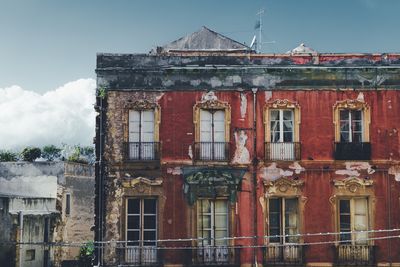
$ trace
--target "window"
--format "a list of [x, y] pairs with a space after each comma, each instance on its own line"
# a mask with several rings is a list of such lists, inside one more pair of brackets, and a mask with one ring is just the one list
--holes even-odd
[[193, 121], [195, 128], [195, 137], [193, 159], [203, 161], [221, 161], [225, 162], [229, 160], [229, 155], [230, 125], [231, 109], [228, 103], [219, 101], [213, 92], [209, 92], [205, 98], [201, 102], [197, 102], [193, 109], [194, 112]]
[[358, 244], [367, 244], [368, 233], [350, 233], [356, 231], [366, 231], [369, 229], [368, 224], [368, 202], [367, 198], [353, 198], [351, 199], [343, 199], [339, 200], [339, 230], [342, 234], [340, 236], [340, 241], [345, 243]]
[[293, 142], [294, 133], [293, 122], [293, 110], [281, 109], [279, 110], [272, 110], [270, 111], [271, 125], [271, 141], [272, 143], [285, 142]]
[[269, 201], [269, 236], [276, 236], [270, 238], [270, 243], [278, 243], [282, 244], [289, 243], [298, 243], [298, 237], [294, 236], [290, 236], [284, 237], [282, 236], [289, 235], [295, 235], [299, 233], [298, 228], [298, 198], [270, 198]]
[[363, 136], [362, 111], [360, 110], [353, 110], [343, 109], [345, 110], [340, 110], [340, 142], [363, 142]]
[[127, 242], [126, 257], [126, 261], [132, 263], [139, 264], [153, 263], [157, 262], [157, 219], [157, 200], [152, 198], [136, 199], [132, 198], [127, 200], [126, 238]]
[[300, 119], [300, 109], [298, 105], [287, 100], [276, 100], [267, 104], [264, 111], [265, 121], [265, 132], [266, 136], [265, 153], [266, 160], [296, 160], [300, 159], [299, 127]]
[[156, 147], [155, 136], [155, 117], [154, 110], [129, 110], [129, 159], [134, 160], [154, 160], [155, 158]]
[[371, 145], [369, 142], [369, 133], [370, 111], [369, 106], [364, 101], [358, 100], [345, 100], [335, 103], [334, 108], [335, 140], [335, 152], [334, 157], [338, 160], [369, 160], [371, 157]]
[[65, 212], [65, 215], [68, 216], [70, 215], [71, 207], [71, 197], [70, 193], [67, 193], [66, 196]]
[[200, 239], [198, 242], [199, 248], [197, 253], [198, 261], [205, 263], [218, 263], [229, 262], [231, 255], [227, 246], [228, 244], [228, 239], [223, 239], [228, 237], [229, 233], [228, 224], [229, 226], [228, 217], [228, 200], [218, 200], [202, 199], [198, 200], [197, 209], [198, 209], [197, 216], [197, 235]]
[[35, 259], [35, 249], [28, 249], [27, 251], [26, 249], [25, 257], [25, 261], [34, 261]]
[[225, 146], [226, 148], [225, 137], [225, 112], [222, 110], [203, 110], [203, 108], [200, 112], [200, 152], [200, 159], [205, 160], [226, 160]]

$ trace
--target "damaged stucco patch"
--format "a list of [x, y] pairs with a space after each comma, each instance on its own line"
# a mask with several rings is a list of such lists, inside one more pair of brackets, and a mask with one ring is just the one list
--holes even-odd
[[277, 163], [273, 162], [275, 163], [271, 163], [268, 167], [264, 167], [261, 169], [261, 173], [260, 175], [263, 180], [268, 181], [273, 181], [278, 179], [282, 177], [289, 177], [293, 175], [294, 173], [298, 174], [302, 171], [304, 171], [304, 168], [302, 167], [297, 163], [297, 165], [293, 164], [288, 167], [293, 170], [286, 170], [277, 167]]
[[389, 168], [388, 172], [390, 175], [394, 175], [396, 181], [400, 182], [400, 165], [395, 165], [397, 166], [393, 166]]
[[241, 118], [244, 119], [246, 115], [247, 107], [247, 98], [245, 93], [241, 93], [240, 96], [240, 110]]
[[297, 174], [299, 174], [303, 171], [305, 171], [305, 168], [301, 166], [298, 162], [292, 162], [294, 163], [290, 165], [289, 168], [290, 169], [295, 170], [293, 171]]
[[246, 147], [246, 142], [248, 138], [247, 133], [246, 135], [245, 131], [241, 130], [242, 131], [236, 132], [234, 133], [236, 148], [233, 160], [232, 159], [232, 164], [242, 164], [240, 165], [246, 164], [250, 164], [250, 155], [248, 150]]
[[179, 167], [176, 167], [172, 168], [167, 168], [167, 172], [168, 174], [177, 175], [182, 175], [182, 169]]
[[272, 97], [272, 91], [266, 91], [264, 92], [265, 102], [268, 102]]
[[345, 165], [345, 169], [336, 170], [335, 173], [335, 174], [348, 176], [359, 177], [363, 171], [366, 171], [368, 175], [369, 174], [373, 174], [375, 171], [372, 167], [368, 162], [346, 162]]

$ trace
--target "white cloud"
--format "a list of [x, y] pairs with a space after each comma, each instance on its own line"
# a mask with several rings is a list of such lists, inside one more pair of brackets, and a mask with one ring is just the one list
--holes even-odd
[[41, 95], [32, 91], [25, 90], [18, 86], [12, 86], [4, 89], [0, 88], [0, 149], [15, 149], [30, 145], [39, 146], [50, 144], [60, 145], [61, 143], [72, 144], [91, 145], [94, 136], [95, 118], [95, 113], [93, 106], [95, 99], [95, 91], [96, 83], [94, 79], [81, 79], [68, 83], [54, 90]]

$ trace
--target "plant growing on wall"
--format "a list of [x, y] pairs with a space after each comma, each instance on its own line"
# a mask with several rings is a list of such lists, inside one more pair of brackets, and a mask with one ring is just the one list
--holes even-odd
[[56, 147], [57, 146], [51, 145], [47, 145], [42, 148], [42, 157], [49, 161], [52, 161], [56, 159], [59, 159], [61, 155], [61, 149]]
[[82, 267], [87, 267], [92, 266], [92, 262], [94, 250], [94, 243], [91, 241], [85, 244], [80, 248], [79, 257], [79, 266]]
[[41, 156], [41, 149], [36, 147], [25, 147], [21, 153], [21, 156], [24, 161], [34, 162], [32, 161], [34, 161]]
[[17, 161], [18, 157], [17, 159], [17, 154], [11, 151], [5, 150], [0, 150], [0, 162], [10, 162]]

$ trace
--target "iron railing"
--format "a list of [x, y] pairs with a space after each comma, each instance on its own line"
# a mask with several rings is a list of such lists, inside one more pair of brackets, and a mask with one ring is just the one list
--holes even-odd
[[125, 245], [117, 247], [117, 253], [119, 261], [119, 266], [151, 266], [153, 267], [162, 266], [163, 263], [162, 259], [163, 253], [162, 255], [162, 250], [155, 246], [126, 246]]
[[295, 160], [300, 160], [301, 156], [301, 143], [299, 142], [278, 142], [274, 143], [270, 142], [266, 142], [265, 145], [265, 160], [282, 160], [286, 161]]
[[240, 259], [239, 248], [230, 248], [226, 246], [199, 246], [198, 248], [192, 249], [192, 266], [214, 266], [219, 265], [240, 266]]
[[275, 245], [271, 244], [263, 248], [263, 266], [300, 266], [304, 265], [304, 246], [297, 244], [287, 244], [283, 245], [281, 244]]
[[160, 143], [158, 142], [128, 142], [130, 143], [125, 143], [125, 156], [126, 160], [144, 160], [144, 161], [148, 160], [150, 161], [155, 160], [159, 160], [160, 158]]
[[360, 245], [342, 244], [335, 247], [335, 266], [374, 266], [376, 262], [375, 261], [375, 257], [376, 247], [371, 245]]
[[194, 143], [194, 155], [193, 155], [195, 160], [206, 161], [228, 161], [229, 157], [230, 143], [226, 142], [198, 142]]
[[371, 158], [371, 144], [368, 142], [338, 142], [340, 143], [335, 143], [335, 149], [334, 158], [337, 160], [370, 160]]

